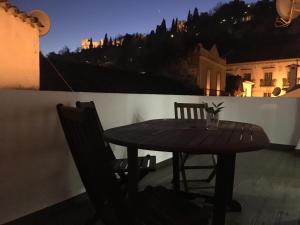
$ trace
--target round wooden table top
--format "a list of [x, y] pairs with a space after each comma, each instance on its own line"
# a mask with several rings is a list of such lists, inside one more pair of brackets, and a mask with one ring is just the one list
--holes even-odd
[[218, 129], [214, 130], [206, 130], [206, 120], [188, 120], [166, 119], [157, 119], [109, 129], [104, 132], [104, 139], [108, 142], [123, 146], [134, 148], [170, 152], [183, 152], [195, 154], [221, 154], [243, 152], [254, 151], [266, 148], [269, 144], [269, 139], [262, 128], [253, 124], [229, 121], [220, 121]]

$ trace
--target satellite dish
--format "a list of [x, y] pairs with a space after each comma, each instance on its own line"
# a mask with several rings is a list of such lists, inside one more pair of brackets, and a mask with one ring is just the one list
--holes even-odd
[[40, 36], [44, 36], [45, 35], [50, 31], [51, 23], [49, 16], [44, 12], [40, 10], [33, 10], [32, 12], [31, 10], [30, 16], [36, 18], [40, 24], [39, 30]]
[[289, 25], [292, 21], [294, 19], [300, 15], [300, 0], [276, 0], [276, 8], [279, 16], [276, 20], [275, 25], [277, 27], [285, 27]]
[[281, 88], [280, 87], [276, 87], [276, 89], [275, 87], [272, 93], [274, 96], [279, 96], [281, 92]]

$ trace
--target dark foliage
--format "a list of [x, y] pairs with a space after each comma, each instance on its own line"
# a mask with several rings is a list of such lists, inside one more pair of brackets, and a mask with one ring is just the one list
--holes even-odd
[[261, 0], [251, 4], [247, 4], [243, 1], [238, 0], [234, 0], [224, 4], [219, 4], [211, 13], [199, 13], [199, 9], [195, 8], [192, 13], [189, 11], [185, 25], [185, 29], [178, 30], [178, 19], [173, 19], [170, 29], [167, 28], [165, 19], [157, 26], [155, 31], [151, 31], [149, 35], [135, 34], [126, 34], [115, 39], [123, 43], [119, 46], [114, 45], [111, 38], [105, 34], [104, 40], [102, 48], [92, 49], [83, 50], [75, 54], [57, 54], [51, 53], [50, 57], [61, 58], [73, 61], [82, 62], [88, 62], [99, 65], [108, 64], [112, 64], [125, 70], [133, 70], [137, 72], [144, 71], [154, 73], [158, 73], [163, 66], [175, 61], [179, 58], [185, 56], [190, 51], [200, 42], [207, 48], [209, 48], [216, 43], [222, 56], [230, 59], [234, 52], [246, 46], [253, 45], [253, 42], [267, 44], [271, 40], [281, 40], [283, 36], [287, 38], [295, 34], [299, 34], [299, 29], [294, 29], [292, 26], [286, 29], [275, 29], [274, 24], [276, 16], [275, 2], [271, 0]]
[[146, 93], [150, 94], [154, 93], [161, 94], [181, 94], [202, 95], [203, 91], [194, 87], [186, 87], [181, 83], [165, 77], [157, 76], [150, 74], [141, 74], [126, 70], [126, 71], [116, 68], [99, 67], [88, 63], [83, 63], [63, 61], [56, 59], [52, 59], [51, 62], [61, 74], [59, 76], [46, 57], [41, 56], [41, 82], [40, 86], [42, 90], [71, 91], [68, 86], [64, 83], [63, 78], [70, 86], [75, 91], [119, 93]]
[[[204, 47], [209, 49], [212, 45], [216, 44], [221, 55], [229, 62], [237, 62], [245, 60], [266, 59], [271, 56], [286, 57], [289, 53], [294, 56], [299, 55], [300, 50], [296, 52], [295, 48], [291, 47], [296, 45], [300, 46], [299, 31], [299, 25], [300, 21], [296, 20], [289, 28], [279, 29], [274, 27], [274, 23], [276, 16], [275, 2], [271, 0], [260, 0], [255, 3], [249, 4], [240, 0], [234, 0], [227, 3], [217, 5], [215, 9], [208, 13], [200, 13], [197, 8], [189, 12], [184, 27], [180, 29], [178, 19], [173, 19], [170, 29], [167, 28], [165, 20], [147, 35], [137, 34], [128, 34], [115, 38], [114, 41], [105, 34], [103, 45], [101, 48], [93, 48], [91, 43], [89, 49], [73, 52], [65, 49], [57, 54], [51, 52], [48, 56], [51, 60], [58, 61], [65, 61], [79, 65], [88, 64], [99, 66], [98, 70], [106, 70], [113, 71], [117, 70], [122, 72], [124, 76], [143, 73], [155, 75], [156, 78], [162, 74], [163, 69], [170, 65], [175, 64], [181, 59], [186, 57], [195, 47], [198, 43], [202, 43]], [[167, 77], [178, 77], [178, 75], [171, 74]], [[149, 76], [144, 76], [143, 81], [149, 79]], [[283, 49], [291, 49], [292, 51], [288, 51]], [[121, 45], [112, 44], [117, 42]], [[280, 49], [276, 46], [283, 46]]]
[[241, 76], [232, 75], [228, 75], [226, 78], [226, 92], [231, 96], [238, 96], [242, 91], [243, 93], [243, 80]]

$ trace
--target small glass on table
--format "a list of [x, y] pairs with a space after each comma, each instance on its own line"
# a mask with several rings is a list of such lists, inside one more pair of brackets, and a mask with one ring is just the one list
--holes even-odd
[[208, 112], [207, 114], [206, 127], [207, 130], [214, 130], [218, 129], [219, 121], [219, 113]]
[[213, 106], [209, 108], [207, 104], [206, 111], [206, 129], [209, 130], [214, 130], [218, 129], [219, 123], [219, 112], [225, 107], [222, 107], [223, 102], [222, 102], [218, 104], [212, 103]]

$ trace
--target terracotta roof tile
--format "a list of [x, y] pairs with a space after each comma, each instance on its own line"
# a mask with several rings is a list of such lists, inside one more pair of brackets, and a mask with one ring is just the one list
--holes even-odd
[[16, 17], [20, 18], [22, 21], [30, 24], [34, 27], [37, 26], [37, 28], [42, 27], [43, 27], [42, 25], [37, 18], [31, 16], [25, 12], [20, 10], [15, 6], [11, 4], [6, 0], [0, 0], [0, 8], [3, 8], [6, 12], [10, 13]]

